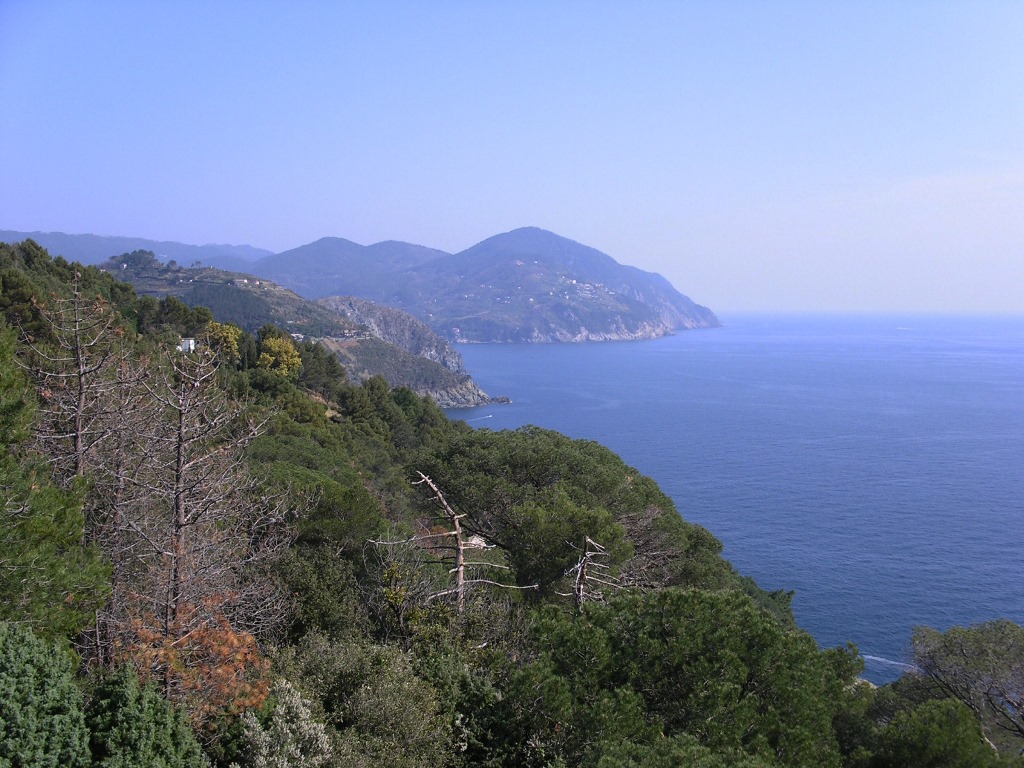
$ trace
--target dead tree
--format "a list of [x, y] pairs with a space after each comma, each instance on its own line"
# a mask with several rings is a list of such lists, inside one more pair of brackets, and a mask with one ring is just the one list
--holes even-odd
[[623, 586], [618, 578], [613, 576], [608, 561], [610, 557], [605, 548], [586, 535], [583, 549], [577, 563], [566, 571], [565, 575], [573, 579], [573, 589], [571, 593], [557, 593], [561, 595], [573, 597], [577, 610], [581, 609], [585, 602], [603, 601], [607, 590], [617, 591]]
[[210, 584], [232, 579], [270, 529], [285, 523], [279, 505], [254, 498], [255, 482], [245, 469], [241, 455], [244, 448], [261, 433], [264, 426], [245, 417], [246, 404], [230, 402], [216, 383], [216, 360], [207, 347], [192, 353], [170, 353], [160, 378], [146, 388], [163, 415], [147, 438], [161, 451], [152, 476], [143, 481], [145, 488], [165, 507], [166, 517], [159, 521], [162, 554], [166, 560], [167, 595], [161, 610], [164, 631], [173, 632], [184, 602], [199, 602], [199, 596], [190, 594], [196, 589], [208, 589]]
[[121, 479], [135, 499], [145, 500], [145, 506], [133, 506], [121, 524], [129, 554], [130, 600], [125, 613], [129, 621], [124, 641], [135, 660], [160, 679], [169, 695], [181, 701], [204, 685], [202, 672], [216, 680], [223, 672], [221, 661], [232, 646], [255, 648], [253, 639], [267, 634], [284, 616], [283, 596], [267, 569], [288, 545], [290, 510], [284, 498], [265, 495], [243, 463], [242, 449], [262, 431], [263, 424], [248, 419], [245, 404], [229, 401], [217, 383], [216, 356], [207, 347], [191, 353], [167, 351], [165, 359], [154, 363], [144, 387], [154, 411], [150, 424], [143, 429], [138, 439], [146, 452], [146, 462], [132, 465]]
[[623, 586], [642, 589], [655, 589], [691, 583], [688, 572], [690, 564], [686, 547], [694, 548], [698, 538], [711, 535], [698, 526], [688, 526], [687, 541], [681, 543], [672, 529], [659, 523], [665, 512], [656, 506], [647, 506], [635, 513], [625, 515], [619, 519], [635, 552], [620, 568], [620, 576]]
[[34, 302], [42, 322], [40, 332], [34, 336], [22, 331], [23, 346], [18, 362], [33, 379], [40, 402], [33, 434], [40, 453], [48, 458], [55, 480], [64, 488], [87, 481], [89, 491], [84, 495], [85, 540], [98, 546], [111, 563], [111, 597], [96, 615], [96, 624], [89, 636], [80, 639], [80, 651], [92, 662], [107, 665], [113, 661], [121, 627], [126, 624], [126, 591], [130, 582], [134, 543], [128, 527], [133, 510], [147, 509], [150, 499], [140, 491], [139, 477], [152, 462], [152, 445], [141, 439], [158, 414], [141, 383], [151, 371], [148, 365], [133, 356], [118, 315], [102, 297], [87, 297], [76, 272], [68, 298], [52, 298], [47, 303]]
[[137, 534], [140, 519], [151, 513], [156, 495], [152, 488], [150, 474], [158, 459], [158, 444], [144, 438], [161, 414], [142, 384], [147, 372], [146, 361], [125, 361], [118, 368], [110, 394], [112, 406], [109, 432], [93, 453], [87, 534], [101, 549], [111, 564], [111, 594], [107, 604], [97, 612], [95, 628], [90, 637], [83, 638], [82, 654], [92, 663], [109, 666], [115, 663], [119, 647], [124, 646], [126, 629], [131, 623], [131, 604], [140, 579], [144, 578], [147, 542]]
[[437, 555], [441, 561], [449, 565], [448, 571], [452, 579], [452, 585], [445, 589], [434, 591], [424, 597], [424, 602], [429, 603], [437, 599], [454, 596], [457, 614], [462, 615], [465, 610], [467, 590], [476, 585], [489, 585], [506, 589], [537, 589], [539, 585], [517, 586], [470, 574], [476, 569], [489, 569], [510, 570], [508, 566], [484, 560], [473, 560], [470, 553], [495, 549], [494, 545], [488, 543], [481, 537], [467, 531], [462, 522], [468, 513], [460, 513], [453, 509], [436, 483], [422, 472], [417, 472], [420, 478], [414, 485], [426, 485], [441, 509], [440, 520], [449, 529], [435, 533], [424, 533], [400, 541], [371, 541], [376, 545], [397, 545], [415, 543]]
[[23, 333], [26, 352], [19, 361], [34, 379], [40, 399], [36, 436], [44, 455], [50, 457], [56, 479], [65, 487], [85, 475], [99, 445], [110, 433], [115, 413], [111, 396], [116, 370], [128, 359], [117, 315], [103, 298], [88, 299], [80, 286], [80, 275], [76, 273], [70, 298], [56, 298], [37, 307], [48, 331], [46, 339], [33, 339]]

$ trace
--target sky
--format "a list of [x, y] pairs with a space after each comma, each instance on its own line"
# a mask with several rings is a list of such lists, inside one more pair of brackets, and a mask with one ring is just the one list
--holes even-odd
[[679, 290], [717, 311], [1024, 312], [1024, 2], [972, 2], [602, 1], [261, 2], [0, 0], [0, 229], [131, 236], [191, 243], [248, 244], [280, 252], [331, 235], [363, 243], [402, 240], [454, 252], [519, 226], [538, 226], [606, 252], [618, 261], [665, 274]]

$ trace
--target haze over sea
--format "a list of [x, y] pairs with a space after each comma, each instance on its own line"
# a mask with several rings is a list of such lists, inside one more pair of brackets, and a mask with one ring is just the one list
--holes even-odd
[[485, 391], [511, 397], [512, 404], [449, 412], [474, 426], [501, 429], [532, 424], [603, 443], [662, 486], [687, 520], [703, 524], [724, 542], [726, 558], [766, 589], [793, 589], [796, 619], [823, 647], [855, 642], [866, 659], [865, 677], [879, 684], [893, 679], [904, 670], [912, 627], [923, 623], [940, 629], [1003, 617], [1024, 623], [1024, 317], [894, 316], [741, 316], [723, 317], [724, 328], [689, 332], [650, 342], [567, 345], [476, 345], [460, 347], [468, 368]]

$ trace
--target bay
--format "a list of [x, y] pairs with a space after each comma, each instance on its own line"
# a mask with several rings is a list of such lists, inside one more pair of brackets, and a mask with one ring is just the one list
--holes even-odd
[[921, 623], [941, 629], [1004, 617], [1024, 624], [1024, 549], [1024, 317], [740, 316], [726, 317], [724, 328], [687, 332], [655, 341], [574, 345], [468, 345], [459, 348], [476, 380], [487, 392], [509, 396], [513, 403], [448, 412], [478, 428], [503, 429], [532, 424], [603, 443], [660, 484], [686, 519], [705, 526], [724, 542], [724, 556], [766, 589], [795, 589], [794, 610], [798, 621], [823, 647], [855, 642], [866, 660], [865, 677], [880, 684], [898, 676], [908, 661], [911, 629]]

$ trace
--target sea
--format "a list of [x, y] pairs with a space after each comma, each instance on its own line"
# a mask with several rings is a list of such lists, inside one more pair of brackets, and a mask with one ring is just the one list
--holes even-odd
[[854, 642], [865, 660], [865, 678], [882, 685], [910, 669], [910, 635], [917, 624], [945, 630], [1003, 617], [1024, 624], [1024, 316], [946, 316], [726, 315], [722, 328], [688, 331], [653, 341], [554, 345], [463, 345], [459, 349], [476, 381], [490, 394], [510, 396], [511, 404], [448, 411], [476, 428], [509, 429], [531, 424], [604, 444], [660, 485], [685, 519], [705, 526], [724, 543], [724, 556], [764, 588], [793, 590], [796, 621], [825, 648]]

